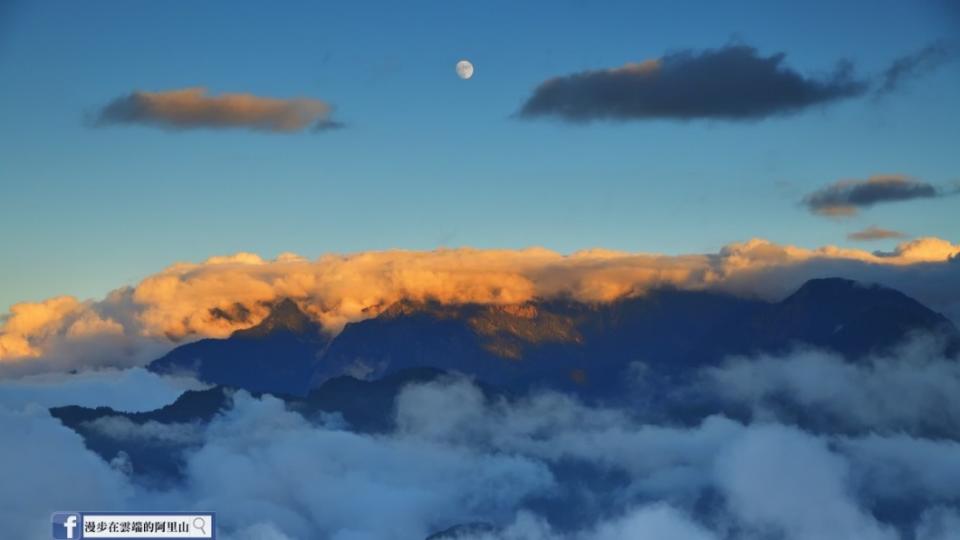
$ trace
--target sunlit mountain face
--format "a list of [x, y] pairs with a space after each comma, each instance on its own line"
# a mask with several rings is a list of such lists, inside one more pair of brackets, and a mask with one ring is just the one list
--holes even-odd
[[[960, 540], [960, 172], [960, 11], [953, 2], [611, 2], [289, 2], [11, 1], [0, 2], [0, 348], [0, 539], [91, 538], [93, 514], [181, 519], [200, 537], [234, 540]], [[125, 537], [150, 538], [151, 531], [127, 523]]]

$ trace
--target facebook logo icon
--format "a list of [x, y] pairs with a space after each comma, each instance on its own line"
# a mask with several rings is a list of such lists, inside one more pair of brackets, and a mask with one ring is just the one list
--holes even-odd
[[80, 530], [80, 524], [79, 515], [74, 513], [57, 513], [52, 515], [52, 538], [56, 540], [65, 540], [78, 539], [81, 537]]

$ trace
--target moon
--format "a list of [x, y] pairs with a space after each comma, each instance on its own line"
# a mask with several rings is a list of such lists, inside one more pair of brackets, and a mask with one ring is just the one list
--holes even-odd
[[474, 72], [474, 66], [470, 61], [466, 60], [460, 60], [456, 65], [456, 72], [459, 77], [464, 80], [468, 80], [473, 76]]

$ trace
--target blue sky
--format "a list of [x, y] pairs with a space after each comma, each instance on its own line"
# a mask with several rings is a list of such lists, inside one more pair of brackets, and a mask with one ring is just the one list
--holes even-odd
[[[756, 47], [763, 55], [786, 52], [786, 65], [806, 75], [828, 73], [841, 58], [853, 61], [860, 76], [876, 75], [898, 57], [959, 33], [960, 19], [947, 2], [515, 2], [219, 2], [113, 1], [14, 2], [0, 10], [0, 247], [0, 306], [65, 293], [89, 298], [138, 279], [170, 263], [244, 250], [270, 257], [287, 250], [306, 255], [390, 248], [429, 249], [439, 246], [516, 247], [539, 245], [565, 252], [592, 247], [672, 253], [714, 251], [724, 244], [759, 236], [783, 243], [852, 245], [845, 235], [869, 225], [958, 240], [957, 197], [878, 205], [844, 221], [812, 215], [798, 203], [805, 194], [838, 180], [899, 173], [941, 186], [960, 180], [960, 62], [909, 81], [893, 95], [846, 100], [787, 116], [748, 122], [643, 120], [576, 125], [548, 119], [511, 118], [540, 83], [552, 77], [656, 58], [674, 50], [716, 48], [736, 41]], [[312, 97], [331, 103], [346, 129], [320, 133], [279, 134], [219, 129], [171, 131], [145, 126], [91, 127], [89, 120], [105, 103], [136, 90], [163, 91], [200, 86], [214, 93], [247, 93], [275, 98]], [[452, 67], [462, 57], [475, 62], [477, 73], [471, 81], [457, 80]]]

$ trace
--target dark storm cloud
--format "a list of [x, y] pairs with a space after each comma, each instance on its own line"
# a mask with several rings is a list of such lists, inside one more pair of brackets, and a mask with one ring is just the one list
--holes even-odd
[[927, 46], [914, 53], [903, 56], [893, 61], [891, 65], [883, 72], [880, 86], [877, 91], [879, 95], [894, 91], [900, 87], [906, 80], [931, 72], [950, 60], [954, 57], [954, 51], [947, 43], [940, 41]]
[[324, 131], [344, 126], [330, 119], [332, 108], [327, 102], [311, 98], [278, 99], [245, 94], [224, 94], [211, 97], [204, 88], [188, 88], [179, 90], [156, 92], [135, 91], [131, 94], [114, 99], [100, 110], [94, 121], [94, 125], [101, 126], [119, 124], [140, 124], [172, 129], [212, 128], [217, 129], [236, 128], [267, 132], [299, 132], [311, 127], [316, 131]]
[[867, 208], [879, 203], [904, 201], [921, 198], [934, 198], [946, 194], [933, 185], [900, 175], [878, 175], [865, 180], [852, 180], [840, 181], [815, 191], [804, 198], [803, 203], [811, 212], [828, 216], [848, 216], [855, 215], [859, 208]]
[[642, 119], [707, 119], [748, 120], [793, 113], [803, 109], [865, 94], [870, 83], [854, 76], [851, 63], [839, 62], [830, 76], [810, 77], [784, 65], [784, 52], [762, 57], [755, 48], [744, 45], [732, 45], [721, 48], [699, 51], [685, 50], [668, 54], [659, 59], [612, 69], [592, 70], [548, 80], [538, 86], [519, 112], [519, 117], [530, 118], [553, 116], [569, 121], [579, 122], [603, 119], [619, 120]]
[[885, 229], [874, 226], [870, 226], [865, 229], [848, 234], [848, 239], [858, 241], [868, 241], [890, 239], [902, 239], [908, 237], [904, 233], [892, 230]]

